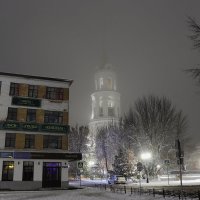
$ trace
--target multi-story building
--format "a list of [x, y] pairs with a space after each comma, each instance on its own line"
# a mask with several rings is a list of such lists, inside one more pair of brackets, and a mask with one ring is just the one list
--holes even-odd
[[69, 103], [69, 88], [73, 81], [69, 80], [35, 76], [5, 73], [0, 72], [0, 189], [14, 189], [18, 190], [23, 189], [35, 189], [47, 187], [55, 187], [64, 188], [68, 187], [68, 162], [76, 160], [81, 160], [82, 155], [79, 153], [72, 153], [68, 152], [68, 133], [69, 127], [68, 123]]

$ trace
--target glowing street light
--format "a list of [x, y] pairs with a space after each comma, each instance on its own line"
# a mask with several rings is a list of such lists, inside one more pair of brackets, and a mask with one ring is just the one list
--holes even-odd
[[91, 167], [96, 163], [92, 160], [91, 159], [88, 163], [88, 166]]
[[146, 182], [149, 183], [149, 176], [148, 167], [146, 165], [147, 165], [147, 161], [151, 159], [152, 156], [150, 152], [146, 152], [141, 154], [141, 159], [145, 161], [145, 167], [147, 176], [147, 178]]
[[143, 160], [147, 160], [151, 159], [151, 153], [150, 152], [146, 152], [141, 154], [141, 159]]

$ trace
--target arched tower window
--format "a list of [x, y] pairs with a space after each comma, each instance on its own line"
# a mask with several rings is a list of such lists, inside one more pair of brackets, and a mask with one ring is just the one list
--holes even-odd
[[107, 88], [108, 90], [112, 90], [113, 85], [112, 82], [112, 78], [109, 77], [107, 80]]
[[114, 103], [113, 100], [109, 99], [108, 102], [108, 116], [110, 117], [114, 117], [115, 115], [114, 107]]
[[103, 80], [102, 76], [99, 80], [99, 88], [102, 89], [103, 87]]
[[103, 115], [103, 102], [102, 98], [100, 98], [99, 103], [99, 116], [102, 117], [103, 117], [104, 113]]

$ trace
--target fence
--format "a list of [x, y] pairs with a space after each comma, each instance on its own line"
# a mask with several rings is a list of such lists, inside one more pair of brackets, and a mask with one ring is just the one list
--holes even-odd
[[129, 186], [123, 185], [125, 186], [117, 185], [112, 185], [100, 184], [96, 184], [92, 186], [101, 189], [99, 190], [104, 190], [109, 191], [115, 193], [127, 194], [134, 195], [134, 194], [141, 195], [150, 195], [154, 197], [157, 195], [161, 196], [165, 199], [168, 197], [172, 197], [175, 199], [196, 199], [200, 200], [200, 191], [182, 191], [182, 195], [180, 190], [169, 190], [162, 188], [163, 189], [159, 189], [151, 188], [153, 189], [141, 188], [134, 188]]

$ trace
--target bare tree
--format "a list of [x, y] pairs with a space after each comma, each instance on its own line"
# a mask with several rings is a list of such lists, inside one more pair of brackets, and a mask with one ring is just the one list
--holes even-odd
[[[70, 129], [69, 136], [69, 151], [74, 152], [78, 152], [82, 153], [82, 159], [84, 162], [87, 152], [88, 148], [87, 143], [88, 145], [88, 140], [89, 130], [87, 126], [78, 126], [78, 123], [75, 127], [71, 127]], [[69, 171], [69, 175], [74, 177], [74, 179], [77, 175], [77, 163], [75, 162], [71, 162], [70, 164]], [[87, 174], [87, 166], [84, 165], [84, 174]]]
[[[188, 25], [191, 32], [192, 34], [188, 37], [192, 40], [193, 44], [193, 47], [196, 49], [200, 50], [200, 26], [196, 21], [194, 18], [188, 17]], [[185, 72], [189, 73], [192, 77], [192, 78], [196, 80], [200, 83], [200, 69], [199, 67], [195, 67], [195, 69], [193, 66], [193, 68], [185, 70]]]
[[151, 169], [153, 175], [155, 173], [157, 164], [161, 164], [163, 154], [167, 154], [168, 150], [174, 147], [174, 142], [177, 137], [181, 137], [186, 128], [187, 122], [186, 118], [181, 111], [177, 111], [175, 107], [172, 104], [170, 100], [165, 97], [160, 98], [156, 96], [151, 95], [147, 97], [139, 98], [135, 103], [134, 110], [130, 109], [129, 113], [124, 117], [124, 127], [128, 133], [130, 138], [135, 145], [136, 151], [138, 154], [144, 151], [150, 151], [153, 155]]
[[115, 127], [111, 126], [106, 126], [102, 127], [97, 130], [96, 143], [96, 152], [97, 158], [99, 163], [103, 163], [104, 166], [107, 172], [111, 170], [113, 161], [115, 156], [117, 152], [117, 136], [115, 131]]
[[84, 153], [87, 151], [87, 147], [88, 139], [89, 130], [87, 126], [80, 126], [76, 125], [75, 127], [71, 127], [69, 134], [69, 151], [75, 152], [79, 152]]

